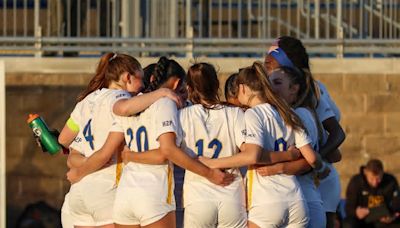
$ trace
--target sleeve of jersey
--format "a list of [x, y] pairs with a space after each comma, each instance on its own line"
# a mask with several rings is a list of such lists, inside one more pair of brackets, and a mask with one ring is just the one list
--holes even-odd
[[304, 129], [299, 129], [301, 130], [296, 130], [294, 131], [295, 139], [295, 146], [298, 148], [302, 147], [308, 144], [311, 144], [312, 141], [311, 141], [310, 137], [309, 137]]
[[246, 132], [246, 127], [245, 123], [244, 112], [239, 108], [237, 108], [237, 114], [236, 119], [234, 123], [234, 128], [235, 142], [237, 147], [240, 148], [241, 144], [245, 142]]
[[156, 137], [158, 140], [158, 137], [165, 133], [167, 133], [172, 132], [176, 134], [176, 141], [177, 145], [180, 145], [182, 139], [179, 126], [178, 113], [177, 107], [176, 105], [171, 99], [167, 98], [162, 98], [155, 103], [157, 106], [155, 110], [157, 113], [155, 123], [156, 123], [155, 128]]
[[[316, 135], [309, 135], [312, 134], [318, 134], [318, 132], [314, 131], [317, 129], [313, 129], [312, 123], [310, 121], [310, 115], [311, 115], [306, 109], [302, 108], [298, 108], [294, 111], [299, 117], [301, 120], [304, 126], [307, 130], [302, 130], [295, 132], [295, 143], [297, 147], [302, 147], [299, 145], [305, 145], [309, 143], [314, 147], [314, 143], [318, 144], [318, 136]], [[306, 136], [302, 136], [303, 133]], [[315, 142], [313, 142], [313, 139], [315, 139]], [[307, 143], [305, 142], [310, 141]]]
[[[71, 121], [79, 126], [80, 126], [81, 122], [81, 116], [83, 115], [82, 112], [82, 106], [81, 102], [78, 102], [75, 107], [71, 114], [69, 120], [67, 121]], [[72, 128], [71, 130], [73, 130]]]
[[121, 121], [121, 117], [118, 116], [113, 113], [113, 107], [117, 101], [124, 99], [128, 99], [132, 97], [131, 96], [127, 91], [122, 90], [118, 90], [112, 98], [110, 105], [111, 109], [110, 111], [112, 116], [112, 123], [110, 131], [113, 132], [123, 132], [123, 129]]
[[261, 120], [257, 115], [254, 110], [250, 109], [249, 109], [244, 113], [246, 131], [245, 142], [248, 143], [258, 145], [263, 148], [264, 136], [263, 131], [267, 130], [268, 129], [263, 129], [263, 125]]
[[326, 87], [322, 83], [318, 81], [318, 85], [320, 88], [321, 93], [321, 97], [324, 97], [325, 102], [329, 105], [337, 120], [340, 121], [341, 114], [339, 109], [336, 104], [331, 97]]
[[322, 96], [318, 104], [316, 111], [318, 117], [321, 122], [325, 121], [327, 119], [335, 116], [332, 110], [325, 100]]

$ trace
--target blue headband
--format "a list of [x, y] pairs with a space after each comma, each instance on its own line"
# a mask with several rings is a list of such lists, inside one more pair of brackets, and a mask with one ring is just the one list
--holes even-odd
[[292, 68], [296, 68], [295, 67], [293, 63], [287, 56], [285, 52], [280, 48], [278, 48], [268, 53], [279, 63], [280, 66], [284, 66]]

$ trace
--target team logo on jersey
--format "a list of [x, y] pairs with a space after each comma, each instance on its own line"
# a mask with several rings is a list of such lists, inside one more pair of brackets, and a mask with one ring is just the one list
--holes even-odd
[[124, 93], [121, 94], [118, 94], [116, 97], [116, 99], [123, 97], [126, 97], [128, 95]]
[[245, 129], [241, 131], [242, 135], [245, 136], [246, 136], [247, 132], [247, 130]]
[[77, 137], [73, 140], [77, 143], [80, 143], [82, 140], [82, 138], [78, 137]]
[[172, 120], [167, 120], [169, 121], [163, 121], [162, 124], [163, 127], [171, 126], [172, 124]]

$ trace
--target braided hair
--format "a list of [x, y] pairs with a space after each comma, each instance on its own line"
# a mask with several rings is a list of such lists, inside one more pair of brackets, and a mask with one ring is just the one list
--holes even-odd
[[182, 81], [186, 78], [186, 74], [183, 68], [174, 60], [168, 59], [168, 58], [164, 56], [159, 59], [159, 60], [154, 68], [154, 70], [152, 74], [154, 80], [150, 82], [147, 88], [146, 87], [146, 92], [150, 92], [155, 90], [159, 88], [172, 77], [176, 77]]

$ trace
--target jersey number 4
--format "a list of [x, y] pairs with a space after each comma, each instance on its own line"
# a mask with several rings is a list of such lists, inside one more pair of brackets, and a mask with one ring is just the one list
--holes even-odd
[[84, 136], [86, 141], [89, 142], [90, 147], [93, 151], [94, 149], [94, 142], [93, 144], [94, 138], [92, 134], [91, 125], [92, 118], [91, 120], [90, 118], [87, 124], [86, 124], [84, 128], [83, 133]]
[[[215, 147], [214, 153], [212, 157], [210, 157], [214, 159], [218, 157], [222, 149], [222, 144], [218, 139], [214, 139], [208, 144], [208, 148], [211, 149], [213, 149]], [[204, 141], [205, 140], [201, 139], [196, 142], [197, 152], [198, 150], [198, 156], [203, 156], [203, 153]]]
[[[142, 126], [136, 130], [136, 138], [137, 148], [138, 152], [148, 151], [149, 150], [148, 139], [147, 131], [145, 127], [143, 126]], [[131, 150], [131, 144], [134, 138], [134, 134], [132, 129], [130, 128], [128, 128], [126, 133], [130, 138], [128, 145], [128, 146]], [[143, 143], [143, 149], [142, 146], [142, 141]], [[143, 138], [144, 140], [144, 141], [142, 140]]]

